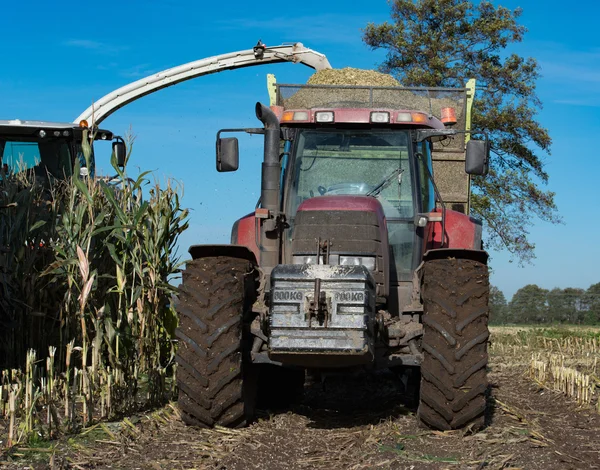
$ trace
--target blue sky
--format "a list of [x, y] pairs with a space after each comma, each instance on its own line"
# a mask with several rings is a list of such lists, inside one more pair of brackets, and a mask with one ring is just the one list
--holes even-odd
[[[93, 102], [109, 92], [132, 81], [176, 65], [214, 55], [251, 48], [259, 38], [269, 46], [296, 41], [325, 54], [334, 67], [375, 68], [383, 59], [384, 51], [370, 51], [361, 41], [361, 29], [370, 21], [379, 23], [389, 19], [389, 4], [384, 0], [352, 2], [337, 0], [282, 3], [231, 0], [226, 3], [195, 1], [159, 0], [131, 1], [78, 2], [68, 5], [44, 1], [12, 2], [4, 8], [0, 85], [0, 119], [72, 120]], [[565, 224], [555, 226], [532, 219], [531, 238], [537, 245], [535, 263], [522, 268], [505, 253], [492, 253], [492, 281], [510, 298], [519, 287], [532, 282], [544, 287], [586, 287], [599, 281], [600, 244], [596, 241], [600, 232], [596, 206], [600, 197], [598, 137], [600, 133], [600, 41], [597, 34], [597, 18], [600, 13], [600, 2], [586, 0], [571, 8], [556, 0], [512, 0], [494, 3], [525, 10], [520, 20], [529, 30], [523, 42], [512, 49], [519, 54], [537, 58], [543, 76], [538, 82], [538, 94], [545, 106], [538, 117], [553, 137], [552, 155], [544, 157], [550, 178], [548, 188], [557, 193], [556, 199]], [[265, 74], [274, 73], [280, 83], [304, 83], [313, 71], [300, 65], [280, 64], [214, 74], [161, 91], [125, 107], [105, 121], [103, 126], [123, 135], [131, 128], [136, 137], [131, 167], [154, 170], [158, 179], [174, 178], [184, 186], [184, 204], [192, 209], [190, 230], [181, 238], [181, 245], [227, 242], [233, 221], [254, 208], [260, 189], [261, 137], [241, 137], [241, 168], [236, 174], [218, 174], [214, 169], [214, 138], [220, 128], [258, 126], [252, 109], [257, 100], [267, 101]], [[108, 158], [109, 146], [97, 148], [99, 159]]]

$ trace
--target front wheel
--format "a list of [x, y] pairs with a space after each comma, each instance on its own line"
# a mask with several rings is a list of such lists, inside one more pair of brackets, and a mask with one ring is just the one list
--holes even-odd
[[254, 411], [255, 391], [254, 381], [245, 354], [249, 350], [243, 330], [243, 316], [248, 309], [253, 288], [252, 266], [248, 261], [230, 257], [199, 258], [188, 263], [183, 273], [183, 279], [176, 308], [179, 319], [176, 335], [179, 341], [176, 359], [177, 363], [177, 382], [179, 390], [178, 402], [183, 420], [186, 424], [208, 427], [216, 426], [237, 427], [245, 425], [252, 417]]
[[424, 326], [423, 347], [424, 358], [421, 368], [420, 400], [418, 414], [420, 421], [431, 427], [443, 430], [455, 429], [469, 426], [475, 430], [484, 426], [488, 382], [486, 369], [488, 361], [487, 344], [489, 336], [488, 323], [489, 276], [487, 266], [480, 262], [464, 259], [440, 259], [424, 262], [422, 295], [424, 304], [423, 322]]

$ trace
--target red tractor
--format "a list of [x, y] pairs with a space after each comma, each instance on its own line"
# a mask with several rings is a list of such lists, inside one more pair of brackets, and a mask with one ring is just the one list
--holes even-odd
[[255, 112], [263, 128], [220, 131], [217, 136], [217, 171], [236, 171], [239, 159], [237, 138], [220, 136], [225, 132], [242, 131], [264, 135], [264, 161], [262, 165], [261, 196], [255, 211], [234, 223], [230, 245], [193, 245], [185, 271], [176, 310], [179, 314], [177, 372], [181, 413], [187, 424], [205, 426], [239, 426], [251, 421], [256, 400], [281, 400], [301, 393], [306, 371], [315, 372], [389, 368], [404, 375], [404, 383], [416, 380], [419, 402], [417, 415], [421, 422], [438, 429], [480, 428], [484, 422], [487, 389], [488, 291], [487, 253], [481, 249], [482, 224], [468, 216], [469, 175], [485, 175], [490, 151], [488, 141], [469, 140], [469, 89], [428, 89], [277, 85], [277, 101], [270, 107], [257, 103]]

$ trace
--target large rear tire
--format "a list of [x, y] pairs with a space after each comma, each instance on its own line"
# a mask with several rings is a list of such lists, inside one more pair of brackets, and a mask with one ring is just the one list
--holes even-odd
[[250, 372], [251, 368], [245, 356], [249, 350], [244, 332], [244, 315], [252, 304], [254, 289], [251, 263], [245, 260], [229, 257], [212, 257], [198, 259], [188, 262], [183, 274], [183, 280], [176, 308], [179, 319], [176, 335], [179, 340], [177, 355], [177, 382], [179, 390], [178, 402], [184, 423], [204, 427], [222, 426], [229, 427], [241, 427], [251, 420], [254, 412], [255, 388]]
[[482, 428], [485, 420], [486, 398], [488, 383], [486, 366], [488, 362], [487, 344], [489, 335], [488, 322], [489, 274], [487, 266], [480, 262], [464, 259], [440, 259], [428, 261], [424, 265], [422, 294], [424, 305], [423, 321], [424, 325], [423, 348], [424, 358], [421, 368], [421, 383], [418, 416], [420, 421], [431, 427], [442, 430], [470, 427], [474, 430]]

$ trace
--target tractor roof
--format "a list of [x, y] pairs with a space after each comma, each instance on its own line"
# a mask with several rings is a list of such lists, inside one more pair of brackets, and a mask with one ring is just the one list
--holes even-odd
[[[308, 115], [305, 121], [309, 122], [315, 112], [329, 110], [335, 110], [335, 121], [343, 115], [347, 118], [344, 122], [385, 122], [383, 121], [372, 121], [369, 116], [371, 111], [385, 118], [384, 113], [389, 113], [388, 123], [421, 123], [434, 128], [443, 128], [442, 122], [453, 122], [455, 130], [466, 130], [467, 88], [392, 87], [341, 85], [312, 85], [280, 84], [276, 83], [275, 92], [270, 104], [282, 107], [283, 111], [308, 110]], [[425, 121], [413, 120], [408, 114], [428, 116]], [[443, 118], [447, 113], [451, 115], [451, 120]], [[317, 118], [315, 122], [326, 122]]]
[[[13, 120], [0, 120], [0, 136], [5, 135], [35, 137], [44, 138], [38, 134], [43, 131], [50, 137], [56, 132], [60, 131], [64, 132], [68, 130], [69, 134], [64, 137], [73, 136], [81, 139], [83, 129], [76, 124], [67, 122], [58, 122], [31, 120], [23, 120], [15, 119]], [[113, 136], [112, 132], [98, 129], [96, 133], [96, 140], [112, 140]]]

